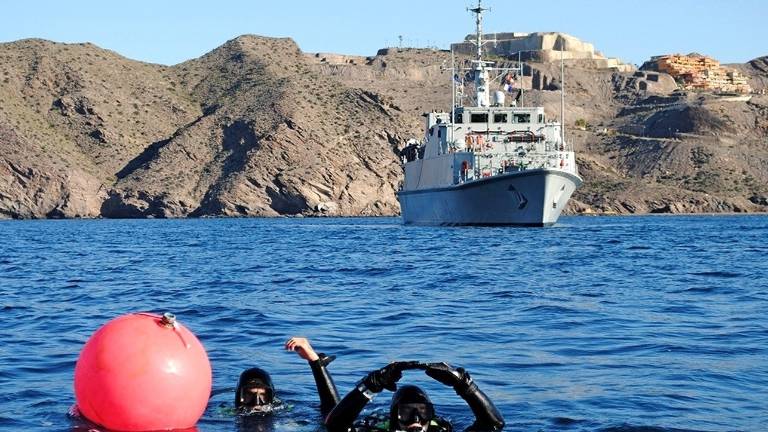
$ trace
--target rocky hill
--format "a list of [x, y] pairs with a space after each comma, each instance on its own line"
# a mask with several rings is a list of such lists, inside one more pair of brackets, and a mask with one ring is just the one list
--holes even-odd
[[316, 71], [292, 40], [242, 36], [198, 59], [172, 67], [135, 62], [90, 45], [63, 45], [35, 39], [0, 45], [0, 96], [0, 215], [17, 218], [66, 217], [171, 217], [225, 215], [271, 215], [309, 213], [352, 214], [396, 214], [398, 209], [394, 193], [401, 172], [394, 150], [411, 132], [403, 113], [383, 97], [368, 90], [344, 86], [337, 80]]
[[[396, 153], [408, 138], [421, 136], [421, 112], [450, 106], [449, 74], [442, 69], [450, 54], [432, 50], [384, 50], [370, 58], [302, 53], [292, 40], [242, 35], [202, 57], [172, 67], [137, 62], [89, 44], [60, 44], [36, 39], [0, 44], [0, 218], [78, 217], [168, 217], [312, 215], [393, 215], [400, 211], [394, 194], [402, 175]], [[572, 129], [569, 137], [575, 144], [585, 182], [574, 198], [569, 212], [731, 212], [768, 210], [768, 97], [755, 95], [750, 102], [677, 92], [669, 76], [593, 69], [573, 60], [566, 66], [569, 126], [578, 121], [582, 130]], [[525, 104], [543, 104], [554, 118], [559, 111], [559, 69], [548, 63], [532, 63], [527, 71], [530, 89], [525, 92]], [[764, 57], [738, 66], [756, 89], [764, 89], [768, 80]]]

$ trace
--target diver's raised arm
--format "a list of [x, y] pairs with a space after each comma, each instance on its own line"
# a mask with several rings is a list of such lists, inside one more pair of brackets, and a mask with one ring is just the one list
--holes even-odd
[[466, 401], [475, 416], [475, 422], [466, 430], [477, 431], [498, 431], [502, 429], [505, 423], [499, 411], [486, 395], [481, 391], [471, 378], [468, 372], [461, 368], [455, 368], [445, 363], [432, 363], [427, 365], [425, 373], [437, 381], [449, 386], [453, 387], [457, 394]]
[[354, 389], [345, 396], [341, 400], [331, 411], [325, 419], [325, 425], [329, 432], [346, 432], [351, 430], [355, 421], [367, 403], [372, 399], [374, 394], [379, 393], [385, 389], [392, 391], [396, 390], [396, 383], [402, 376], [402, 370], [404, 363], [400, 362], [393, 362], [386, 366], [370, 373], [358, 383]]
[[320, 400], [320, 409], [322, 414], [325, 415], [339, 402], [339, 397], [338, 392], [331, 376], [326, 366], [334, 360], [336, 356], [328, 356], [323, 353], [316, 353], [310, 343], [308, 339], [301, 337], [293, 337], [286, 342], [285, 347], [286, 350], [295, 351], [302, 358], [308, 361], [312, 371]]

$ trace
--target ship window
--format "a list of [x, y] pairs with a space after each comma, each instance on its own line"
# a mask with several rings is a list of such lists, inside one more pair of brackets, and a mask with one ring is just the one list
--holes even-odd
[[487, 123], [488, 121], [488, 114], [486, 113], [472, 113], [471, 116], [471, 122], [474, 123]]
[[544, 116], [543, 114], [539, 114], [538, 117], [538, 121], [539, 123], [543, 123], [545, 122], [544, 120]]
[[530, 114], [525, 113], [527, 114], [514, 114], [514, 123], [530, 123]]
[[461, 124], [462, 122], [463, 124], [463, 117], [461, 113], [457, 113], [455, 116], [455, 123]]
[[507, 123], [507, 119], [508, 117], [506, 113], [495, 113], [494, 116], [494, 123]]

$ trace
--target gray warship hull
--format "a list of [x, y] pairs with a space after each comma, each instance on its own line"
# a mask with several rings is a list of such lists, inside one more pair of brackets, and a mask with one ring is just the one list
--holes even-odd
[[450, 186], [402, 191], [398, 193], [403, 222], [407, 224], [426, 225], [535, 226], [551, 226], [556, 222], [572, 194], [582, 181], [579, 176], [561, 170], [544, 168], [503, 174]]

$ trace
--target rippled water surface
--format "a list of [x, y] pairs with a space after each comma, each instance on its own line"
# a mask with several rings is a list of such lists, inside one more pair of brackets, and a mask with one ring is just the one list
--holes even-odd
[[[768, 216], [698, 216], [694, 217], [568, 217], [547, 229], [404, 227], [398, 219], [316, 219], [3, 221], [0, 229], [0, 430], [68, 430], [78, 425], [65, 414], [74, 401], [71, 379], [80, 349], [91, 334], [107, 320], [130, 311], [173, 311], [205, 344], [213, 366], [215, 395], [198, 427], [200, 431], [234, 431], [239, 425], [230, 413], [234, 386], [240, 371], [255, 364], [271, 371], [280, 396], [291, 407], [274, 418], [275, 430], [315, 431], [319, 425], [318, 403], [309, 367], [294, 354], [282, 351], [282, 343], [293, 334], [308, 336], [318, 350], [339, 356], [330, 368], [342, 394], [367, 372], [395, 359], [445, 361], [466, 367], [504, 414], [508, 431], [656, 430], [761, 431], [768, 425]], [[453, 391], [416, 372], [407, 372], [403, 380], [427, 387], [441, 415], [452, 418], [458, 431], [472, 422], [470, 411]], [[373, 406], [387, 406], [388, 393], [375, 398]]]

